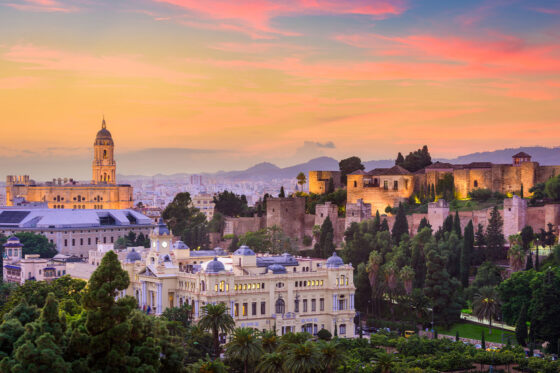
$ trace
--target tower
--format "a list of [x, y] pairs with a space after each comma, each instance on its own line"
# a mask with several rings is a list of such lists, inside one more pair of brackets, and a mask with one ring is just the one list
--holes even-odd
[[93, 175], [93, 184], [115, 184], [116, 180], [116, 163], [114, 159], [114, 143], [110, 132], [106, 128], [106, 123], [103, 117], [102, 125], [102, 129], [98, 131], [94, 144], [94, 158], [92, 167]]

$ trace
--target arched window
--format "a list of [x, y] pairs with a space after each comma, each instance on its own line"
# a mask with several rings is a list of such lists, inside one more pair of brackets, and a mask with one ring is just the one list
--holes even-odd
[[275, 309], [277, 314], [284, 314], [285, 312], [285, 303], [283, 299], [279, 298], [276, 302], [275, 305]]
[[103, 150], [103, 159], [107, 159], [107, 150]]
[[474, 180], [474, 187], [477, 188], [478, 186], [478, 181], [476, 180]]

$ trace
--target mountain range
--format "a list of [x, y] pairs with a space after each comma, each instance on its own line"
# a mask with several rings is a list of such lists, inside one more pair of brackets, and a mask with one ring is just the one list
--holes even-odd
[[[299, 172], [303, 172], [307, 175], [310, 170], [324, 170], [326, 171], [339, 169], [338, 161], [330, 157], [318, 157], [302, 163], [287, 167], [282, 168], [268, 162], [259, 163], [245, 170], [233, 171], [221, 171], [214, 173], [204, 174], [206, 176], [232, 180], [248, 180], [261, 181], [277, 179], [288, 179], [295, 178]], [[524, 152], [532, 155], [532, 160], [538, 162], [543, 165], [556, 165], [560, 164], [560, 147], [551, 148], [534, 146], [535, 147], [526, 147], [512, 148], [490, 151], [473, 153], [450, 159], [438, 158], [433, 158], [433, 161], [438, 161], [459, 164], [467, 164], [473, 162], [489, 162], [506, 164], [511, 162], [511, 157], [518, 152]], [[394, 165], [394, 160], [385, 159], [387, 160], [374, 160], [363, 162], [366, 170], [377, 168], [390, 167]], [[175, 179], [190, 176], [186, 173], [180, 173], [171, 175], [154, 175], [159, 179]], [[129, 181], [143, 179], [152, 177], [137, 175], [119, 175], [119, 179]]]

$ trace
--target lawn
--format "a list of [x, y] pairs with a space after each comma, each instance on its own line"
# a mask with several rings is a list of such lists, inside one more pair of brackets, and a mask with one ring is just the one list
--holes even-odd
[[[484, 330], [485, 338], [486, 342], [491, 342], [502, 343], [502, 330], [498, 329], [492, 328], [492, 334], [489, 336], [489, 327], [470, 323], [458, 323], [453, 325], [450, 329], [435, 326], [439, 334], [455, 336], [457, 331], [459, 331], [459, 337], [481, 340], [482, 331]], [[512, 332], [503, 330], [503, 343], [507, 343], [507, 338], [509, 335], [511, 344], [516, 344], [515, 334]]]

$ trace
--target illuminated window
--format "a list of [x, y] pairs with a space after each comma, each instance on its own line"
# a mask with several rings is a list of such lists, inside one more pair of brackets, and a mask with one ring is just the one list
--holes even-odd
[[260, 283], [257, 283], [256, 286], [257, 289], [260, 289]]
[[237, 291], [238, 289], [238, 287], [236, 283], [234, 286], [234, 290]]
[[247, 284], [243, 284], [243, 290], [247, 290]]
[[247, 316], [247, 311], [248, 305], [247, 303], [243, 303], [242, 308], [242, 316]]
[[235, 317], [238, 317], [239, 315], [239, 304], [237, 303], [235, 303], [234, 308], [234, 313]]
[[226, 292], [229, 292], [229, 284], [226, 284]]
[[216, 293], [218, 290], [218, 284], [216, 284], [215, 287], [214, 286]]
[[256, 287], [256, 285], [254, 282], [252, 285], [252, 286], [253, 291]]

